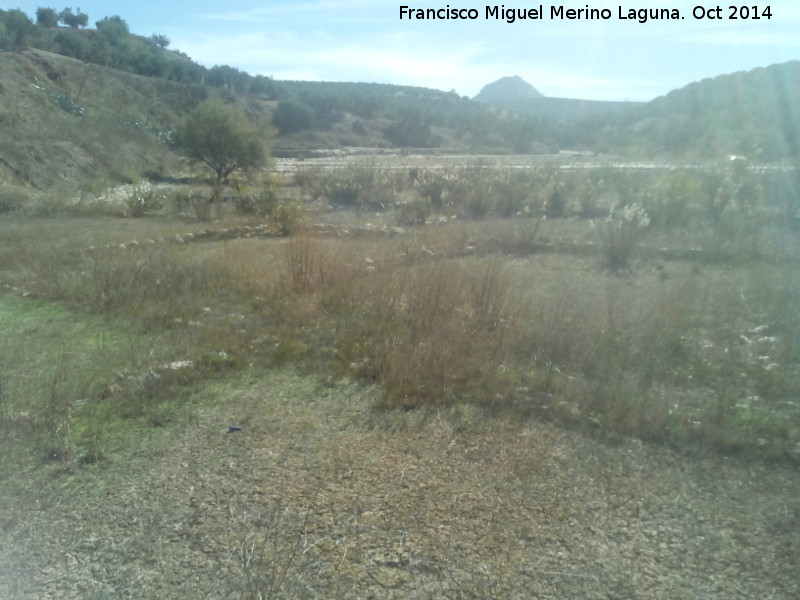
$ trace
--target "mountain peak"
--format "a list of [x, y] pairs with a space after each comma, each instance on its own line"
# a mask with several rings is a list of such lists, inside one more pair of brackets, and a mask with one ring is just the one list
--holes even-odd
[[491, 103], [498, 100], [542, 98], [545, 96], [539, 92], [530, 84], [517, 75], [514, 76], [504, 77], [483, 87], [479, 94], [473, 98], [475, 101], [487, 103]]

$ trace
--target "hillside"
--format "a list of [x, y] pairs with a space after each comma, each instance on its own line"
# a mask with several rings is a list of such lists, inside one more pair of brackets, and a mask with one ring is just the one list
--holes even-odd
[[[499, 114], [490, 107], [469, 100], [454, 93], [418, 87], [385, 84], [293, 81], [277, 81], [275, 85], [276, 112], [273, 121], [281, 134], [277, 142], [278, 148], [289, 151], [342, 146], [362, 146], [382, 148], [448, 148], [471, 152], [508, 153], [514, 151], [530, 152], [536, 140], [528, 136], [521, 145], [518, 137], [526, 118], [517, 115]], [[287, 123], [283, 120], [284, 109], [292, 109]]]
[[654, 151], [701, 157], [728, 155], [742, 155], [767, 161], [796, 157], [800, 151], [800, 106], [797, 101], [800, 96], [800, 61], [792, 61], [744, 72], [738, 72], [696, 82], [656, 99], [644, 106], [638, 119], [628, 126], [628, 135]]
[[19, 50], [0, 53], [0, 157], [0, 172], [6, 182], [42, 188], [62, 184], [68, 187], [135, 181], [175, 175], [180, 169], [180, 158], [169, 145], [170, 133], [185, 115], [210, 94], [218, 94], [241, 105], [253, 117], [272, 123], [281, 131], [275, 142], [276, 154], [293, 155], [314, 149], [350, 146], [381, 148], [405, 147], [422, 148], [446, 147], [466, 151], [492, 152], [529, 151], [535, 147], [534, 132], [520, 126], [524, 119], [511, 115], [498, 115], [489, 108], [453, 94], [415, 87], [360, 83], [282, 82], [253, 78], [229, 68], [214, 67], [203, 84], [136, 74], [33, 48]]
[[795, 100], [800, 96], [800, 62], [792, 61], [749, 71], [723, 75], [693, 83], [644, 104], [631, 103], [628, 109], [578, 120], [560, 130], [559, 143], [564, 147], [581, 147], [601, 152], [619, 153], [632, 158], [657, 158], [707, 162], [737, 155], [764, 162], [772, 162], [796, 159], [800, 153], [800, 106]]
[[797, 157], [800, 151], [800, 105], [795, 101], [800, 95], [800, 62], [793, 61], [744, 72], [723, 75], [693, 83], [648, 102], [610, 102], [542, 97], [494, 96], [490, 104], [532, 119], [538, 137], [558, 147], [619, 154], [632, 158], [658, 158], [707, 161], [738, 155], [769, 162]]
[[492, 104], [523, 115], [563, 122], [578, 121], [586, 119], [627, 114], [633, 109], [643, 104], [639, 102], [588, 100], [578, 99], [547, 97], [536, 98], [507, 98], [494, 100]]
[[134, 181], [172, 175], [180, 170], [180, 158], [168, 144], [170, 133], [184, 115], [211, 93], [220, 93], [243, 106], [250, 115], [269, 122], [282, 102], [297, 105], [309, 113], [297, 128], [283, 133], [276, 142], [276, 152], [293, 153], [319, 147], [356, 146], [380, 147], [405, 146], [447, 146], [464, 148], [478, 139], [485, 146], [492, 143], [503, 149], [501, 118], [457, 95], [416, 88], [370, 84], [340, 84], [283, 82], [280, 102], [262, 93], [231, 93], [217, 88], [134, 74], [30, 48], [0, 53], [0, 174], [6, 182], [42, 188], [62, 184], [66, 186]]
[[130, 32], [126, 21], [118, 15], [97, 20], [95, 28], [58, 27], [54, 10], [50, 23], [35, 22], [20, 10], [0, 10], [0, 94], [6, 100], [0, 108], [0, 171], [6, 184], [43, 188], [60, 185], [69, 190], [172, 176], [186, 171], [170, 144], [171, 133], [184, 116], [211, 93], [222, 96], [226, 101], [239, 104], [252, 117], [271, 124], [280, 132], [273, 149], [278, 156], [306, 155], [310, 150], [351, 146], [377, 148], [447, 148], [465, 152], [498, 153], [548, 151], [522, 116], [498, 112], [452, 93], [409, 86], [350, 83], [276, 81], [266, 76], [255, 76], [226, 65], [204, 68], [182, 53], [168, 49], [169, 39], [155, 34], [148, 39]]
[[144, 175], [153, 176], [173, 171], [177, 165], [177, 158], [166, 145], [168, 133], [182, 113], [198, 102], [196, 91], [182, 84], [130, 74], [33, 49], [26, 49], [21, 52], [0, 52], [0, 95], [3, 99], [0, 109], [0, 173], [5, 181], [41, 187], [103, 179], [114, 181], [133, 181]]

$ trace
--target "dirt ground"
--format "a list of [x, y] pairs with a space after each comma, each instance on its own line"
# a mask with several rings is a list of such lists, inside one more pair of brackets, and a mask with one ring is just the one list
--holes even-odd
[[27, 498], [6, 506], [0, 526], [0, 598], [108, 599], [113, 598], [390, 598], [661, 599], [666, 598], [787, 599], [800, 597], [800, 476], [791, 468], [713, 459], [688, 458], [632, 440], [613, 444], [538, 423], [513, 422], [464, 407], [440, 412], [374, 412], [372, 389], [277, 371], [265, 374], [247, 372], [235, 380], [205, 385], [196, 392], [196, 418], [180, 426], [155, 429], [105, 462], [65, 470], [57, 466], [21, 474], [5, 491], [27, 490]]

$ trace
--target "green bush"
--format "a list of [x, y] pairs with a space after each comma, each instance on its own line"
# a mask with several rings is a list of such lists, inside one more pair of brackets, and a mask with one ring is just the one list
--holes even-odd
[[85, 111], [84, 107], [80, 105], [67, 94], [58, 94], [53, 96], [53, 101], [59, 108], [68, 113], [78, 116], [83, 116]]
[[502, 169], [493, 173], [491, 179], [491, 192], [494, 197], [494, 210], [499, 218], [510, 218], [519, 214], [534, 203], [537, 195], [538, 187], [536, 178], [537, 172], [533, 169]]
[[270, 217], [281, 235], [292, 235], [299, 232], [306, 225], [306, 210], [302, 203], [296, 200], [290, 199], [285, 199], [277, 202], [274, 206]]
[[692, 203], [701, 197], [702, 191], [702, 184], [700, 178], [697, 174], [684, 170], [676, 170], [668, 173], [660, 178], [648, 191], [644, 198], [644, 205], [654, 227], [664, 230], [669, 230], [679, 227], [687, 227], [690, 223], [690, 210]]
[[716, 190], [707, 196], [707, 205], [710, 213], [711, 235], [706, 236], [706, 256], [713, 260], [735, 257], [739, 259], [748, 259], [758, 256], [762, 248], [760, 233], [767, 217], [767, 202], [762, 184], [762, 177], [757, 173], [750, 170], [744, 161], [737, 161], [725, 169], [714, 173], [712, 181], [717, 184]]
[[369, 208], [379, 210], [385, 210], [393, 207], [399, 194], [404, 186], [404, 182], [397, 177], [397, 172], [368, 163], [358, 163], [346, 167], [326, 170], [318, 169], [302, 170], [295, 174], [295, 180], [303, 190], [314, 198], [325, 198], [335, 206], [352, 208]]
[[262, 182], [252, 183], [235, 182], [234, 188], [236, 193], [233, 199], [233, 202], [236, 212], [242, 215], [247, 215], [268, 216], [273, 213], [279, 198], [278, 193], [279, 190], [277, 182], [272, 178], [268, 178]]
[[291, 99], [287, 99], [279, 102], [276, 110], [272, 118], [272, 123], [279, 131], [281, 135], [287, 135], [309, 129], [312, 129], [315, 125], [314, 111], [309, 107], [299, 101]]

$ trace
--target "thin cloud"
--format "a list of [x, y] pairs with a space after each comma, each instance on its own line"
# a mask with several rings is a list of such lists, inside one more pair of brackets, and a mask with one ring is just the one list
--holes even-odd
[[[696, 21], [690, 18], [696, 0], [674, 0], [674, 4], [688, 19], [681, 21], [654, 21], [644, 24], [616, 19], [618, 0], [597, 0], [591, 7], [610, 8], [615, 17], [608, 21], [534, 21], [509, 24], [501, 21], [451, 22], [401, 22], [397, 16], [397, 7], [380, 0], [308, 0], [255, 6], [250, 10], [209, 12], [204, 17], [218, 24], [200, 34], [177, 30], [166, 32], [176, 46], [207, 67], [224, 62], [254, 74], [270, 75], [276, 78], [337, 81], [368, 81], [429, 87], [474, 96], [484, 85], [504, 76], [519, 74], [547, 96], [616, 100], [649, 100], [699, 78], [794, 58], [800, 39], [784, 26], [800, 16], [800, 7], [788, 11], [775, 2], [772, 20], [746, 21]], [[472, 0], [464, 0], [456, 6], [482, 5]], [[632, 2], [632, 8], [643, 8], [642, 2]]]
[[[488, 56], [488, 46], [480, 40], [446, 53], [439, 52], [436, 45], [410, 34], [397, 34], [383, 38], [383, 46], [378, 46], [372, 39], [343, 44], [322, 34], [311, 34], [302, 38], [288, 32], [275, 36], [266, 31], [237, 36], [233, 41], [229, 36], [218, 34], [189, 39], [175, 38], [175, 45], [200, 62], [209, 66], [219, 63], [219, 57], [253, 74], [269, 75], [277, 79], [338, 81], [365, 81], [427, 87], [446, 91], [455, 90], [460, 94], [472, 97], [485, 85], [503, 76], [518, 74], [547, 96], [610, 100], [648, 100], [669, 90], [668, 83], [660, 76], [654, 79], [639, 77], [605, 76], [596, 70], [553, 63], [548, 67], [533, 67], [529, 55], [508, 54], [501, 58]], [[689, 81], [675, 81], [681, 86]]]
[[680, 36], [679, 41], [692, 44], [705, 45], [750, 46], [760, 46], [772, 48], [800, 48], [800, 38], [796, 34], [761, 32], [748, 32], [737, 29], [737, 30], [716, 31], [708, 33]]
[[277, 17], [285, 17], [291, 15], [306, 15], [313, 14], [317, 16], [334, 17], [351, 20], [358, 16], [358, 12], [364, 8], [385, 5], [375, 0], [321, 0], [317, 2], [306, 2], [279, 4], [267, 7], [257, 7], [244, 11], [238, 11], [207, 13], [200, 15], [201, 17], [214, 20], [251, 23], [256, 22], [272, 22]]

